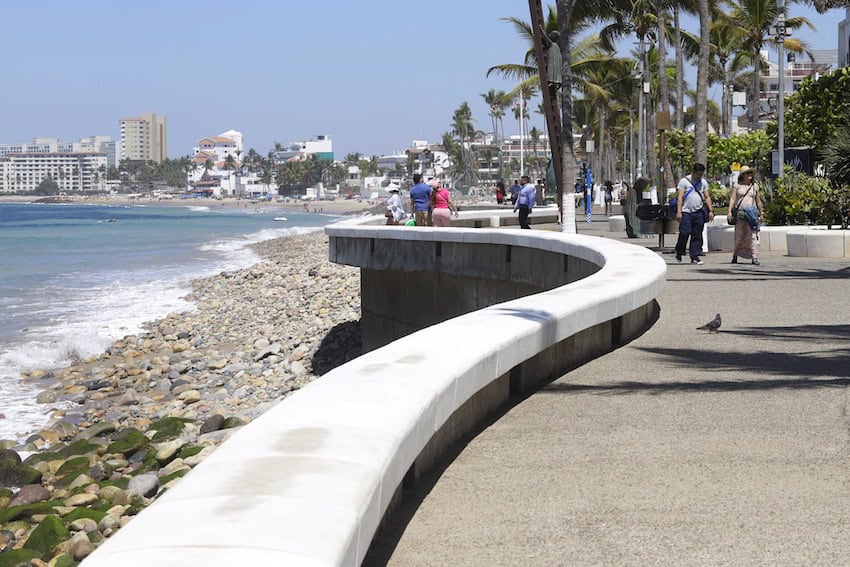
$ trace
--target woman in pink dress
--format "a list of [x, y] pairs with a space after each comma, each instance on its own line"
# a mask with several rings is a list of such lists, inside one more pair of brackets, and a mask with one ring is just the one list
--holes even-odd
[[759, 236], [760, 224], [764, 219], [763, 208], [760, 197], [758, 184], [754, 182], [754, 170], [748, 166], [743, 166], [740, 170], [737, 183], [733, 184], [730, 196], [729, 211], [727, 215], [727, 221], [731, 223], [734, 218], [735, 226], [735, 242], [732, 263], [738, 263], [738, 258], [751, 259], [753, 265], [760, 265], [759, 256]]
[[431, 182], [433, 189], [431, 195], [431, 204], [433, 209], [432, 216], [432, 224], [436, 227], [446, 227], [450, 226], [450, 217], [453, 212], [457, 217], [457, 208], [452, 200], [448, 190], [440, 184], [439, 180], [435, 180]]

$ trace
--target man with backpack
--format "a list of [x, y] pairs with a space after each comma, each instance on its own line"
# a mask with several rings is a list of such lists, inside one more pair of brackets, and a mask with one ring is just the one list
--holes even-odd
[[714, 218], [713, 207], [708, 190], [708, 184], [704, 177], [706, 168], [704, 164], [694, 163], [691, 174], [682, 178], [677, 187], [676, 219], [679, 223], [679, 235], [675, 250], [675, 256], [677, 261], [681, 262], [690, 238], [689, 256], [693, 264], [702, 265], [703, 263], [699, 256], [702, 250], [704, 224]]

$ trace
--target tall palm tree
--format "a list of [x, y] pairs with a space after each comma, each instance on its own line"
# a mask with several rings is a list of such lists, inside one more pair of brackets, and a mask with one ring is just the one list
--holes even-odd
[[708, 84], [710, 49], [710, 23], [709, 0], [697, 0], [697, 6], [700, 26], [699, 57], [697, 69], [695, 142], [695, 161], [704, 164], [707, 160], [708, 138], [707, 110], [706, 105], [708, 98]]
[[[749, 127], [752, 131], [757, 128], [758, 120], [758, 103], [761, 91], [761, 52], [767, 42], [771, 25], [775, 22], [779, 13], [777, 3], [773, 0], [728, 0], [731, 8], [730, 17], [733, 25], [738, 28], [743, 37], [743, 47], [752, 53], [753, 75], [753, 81], [752, 88], [748, 102], [748, 117]], [[803, 41], [793, 38], [786, 38], [784, 44], [786, 50], [799, 53], [808, 51], [808, 45]], [[804, 17], [786, 18], [786, 27], [793, 30], [805, 25], [814, 29], [810, 21]]]
[[[601, 40], [606, 47], [613, 48], [617, 40], [627, 35], [634, 34], [637, 38], [641, 47], [641, 59], [644, 72], [649, 72], [650, 68], [648, 59], [649, 49], [643, 48], [644, 43], [648, 40], [657, 32], [659, 20], [658, 16], [660, 2], [656, 0], [624, 0], [617, 2], [618, 9], [614, 10], [610, 23], [603, 27], [599, 34]], [[645, 102], [644, 107], [645, 114], [640, 118], [646, 137], [645, 145], [646, 157], [646, 169], [642, 173], [650, 180], [650, 184], [654, 183], [657, 166], [653, 143], [655, 128], [655, 112], [651, 102]], [[651, 92], [649, 96], [643, 95], [646, 101], [651, 101]]]

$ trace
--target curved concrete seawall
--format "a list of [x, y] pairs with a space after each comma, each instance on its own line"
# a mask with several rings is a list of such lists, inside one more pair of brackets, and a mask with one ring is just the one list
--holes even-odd
[[654, 252], [612, 240], [542, 231], [407, 228], [374, 226], [375, 218], [361, 218], [328, 226], [331, 260], [362, 267], [363, 337], [372, 351], [326, 374], [243, 428], [167, 493], [116, 534], [84, 562], [85, 567], [168, 565], [360, 565], [387, 510], [407, 483], [412, 482], [457, 439], [473, 430], [485, 417], [544, 382], [639, 335], [658, 317], [656, 298], [665, 284], [666, 265]]

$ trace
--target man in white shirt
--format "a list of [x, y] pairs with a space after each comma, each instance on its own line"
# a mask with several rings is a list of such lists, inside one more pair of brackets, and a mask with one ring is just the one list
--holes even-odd
[[693, 264], [703, 265], [699, 255], [702, 249], [703, 239], [702, 235], [705, 222], [712, 220], [714, 216], [712, 203], [708, 190], [708, 184], [704, 177], [706, 166], [700, 163], [694, 163], [691, 174], [682, 178], [677, 187], [677, 211], [676, 218], [679, 223], [679, 235], [675, 250], [676, 260], [680, 262], [686, 251], [686, 246], [690, 237], [689, 256]]
[[514, 211], [519, 210], [519, 223], [522, 229], [530, 229], [528, 217], [534, 205], [535, 199], [535, 187], [531, 184], [529, 176], [525, 175], [521, 177], [522, 188], [519, 193], [515, 206]]

